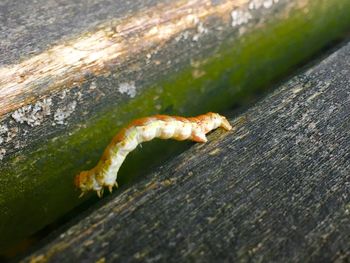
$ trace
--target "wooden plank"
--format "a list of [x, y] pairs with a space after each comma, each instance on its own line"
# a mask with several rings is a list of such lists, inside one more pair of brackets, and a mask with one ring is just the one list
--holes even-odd
[[[0, 254], [13, 245], [63, 216], [86, 200], [77, 198], [78, 194], [72, 183], [75, 174], [94, 165], [108, 142], [120, 127], [135, 118], [160, 113], [190, 116], [208, 111], [220, 111], [248, 100], [257, 89], [261, 90], [349, 30], [350, 24], [350, 2], [346, 0], [281, 0], [277, 1], [239, 0], [204, 1], [200, 0], [183, 0], [111, 1], [107, 0], [73, 1], [18, 0], [14, 1], [1, 1], [0, 6], [0, 185]], [[135, 158], [129, 158], [119, 175], [124, 182], [139, 174], [155, 162], [160, 162], [178, 150], [176, 143], [171, 147], [161, 147], [148, 147], [150, 154], [136, 153]]]
[[236, 129], [231, 132], [213, 132], [207, 144], [197, 144], [153, 173], [145, 175], [141, 181], [104, 199], [92, 209], [57, 233], [55, 238], [43, 242], [43, 246], [22, 262], [70, 262], [74, 261], [125, 262], [248, 262], [342, 262], [350, 258], [350, 197], [349, 193], [350, 171], [350, 153], [349, 149], [350, 133], [350, 93], [348, 89], [350, 82], [350, 43], [315, 66], [290, 80], [251, 109], [231, 121]]
[[[242, 37], [237, 32], [242, 26], [257, 30], [257, 21], [251, 20], [244, 24], [233, 27], [231, 23], [231, 13], [234, 8], [247, 10], [247, 1], [222, 1], [214, 3], [207, 1], [167, 1], [115, 1], [95, 0], [91, 1], [62, 1], [58, 3], [45, 1], [7, 1], [0, 4], [1, 29], [0, 54], [0, 93], [0, 212], [0, 252], [60, 217], [82, 202], [72, 184], [73, 177], [78, 171], [92, 166], [111, 137], [122, 125], [134, 118], [157, 113], [193, 114], [208, 109], [209, 94], [220, 87], [216, 80], [229, 74], [224, 72], [237, 59], [223, 54], [231, 53], [230, 47]], [[256, 19], [266, 16], [266, 20], [271, 22], [288, 9], [288, 1], [281, 1], [267, 9], [259, 8], [252, 10]], [[194, 100], [186, 100], [193, 93], [202, 94]], [[135, 167], [127, 170], [128, 178], [135, 174]], [[142, 158], [132, 162], [152, 163]], [[158, 150], [158, 156], [164, 156], [164, 150]], [[20, 221], [23, 217], [27, 218], [25, 225]], [[317, 32], [318, 36], [325, 39], [324, 34]], [[216, 100], [221, 101], [219, 92]]]
[[[268, 1], [224, 0], [220, 1], [184, 0], [111, 1], [107, 0], [77, 1], [59, 1], [30, 0], [26, 1], [0, 1], [0, 64], [0, 160], [0, 254], [10, 246], [53, 222], [84, 201], [77, 198], [78, 194], [72, 183], [75, 174], [94, 165], [108, 142], [122, 125], [135, 118], [158, 113], [174, 114], [189, 116], [209, 111], [220, 111], [248, 100], [257, 89], [261, 90], [346, 32], [350, 24], [350, 2], [346, 0], [290, 0]], [[147, 146], [133, 157], [129, 158], [119, 175], [122, 182], [142, 173], [146, 167], [162, 160], [175, 152], [174, 148], [152, 145], [146, 154]]]

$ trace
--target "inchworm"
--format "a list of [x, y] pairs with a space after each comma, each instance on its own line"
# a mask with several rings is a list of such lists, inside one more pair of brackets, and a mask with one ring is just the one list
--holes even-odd
[[137, 147], [139, 143], [149, 141], [155, 138], [165, 139], [186, 140], [191, 140], [197, 142], [207, 142], [206, 134], [212, 130], [221, 127], [227, 130], [233, 129], [225, 117], [215, 113], [211, 112], [195, 117], [186, 118], [177, 116], [159, 115], [138, 119], [132, 122], [118, 133], [107, 147], [104, 152], [100, 160], [96, 166], [90, 170], [82, 172], [75, 177], [75, 185], [82, 190], [82, 196], [86, 191], [95, 190], [100, 198], [103, 193], [104, 186], [111, 192], [114, 186], [118, 187], [116, 180], [118, 171], [127, 155]]

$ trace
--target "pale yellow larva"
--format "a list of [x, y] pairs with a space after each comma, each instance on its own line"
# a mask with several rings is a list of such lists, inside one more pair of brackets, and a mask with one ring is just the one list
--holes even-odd
[[117, 134], [105, 150], [100, 160], [96, 166], [90, 170], [81, 172], [75, 179], [75, 185], [81, 189], [83, 194], [88, 191], [95, 190], [100, 197], [105, 186], [112, 192], [113, 186], [117, 186], [116, 180], [118, 171], [126, 157], [128, 153], [135, 149], [137, 145], [143, 142], [149, 141], [155, 138], [166, 139], [171, 138], [177, 140], [191, 140], [197, 142], [207, 142], [206, 134], [212, 130], [221, 127], [227, 130], [233, 129], [225, 117], [215, 113], [210, 112], [205, 114], [188, 118], [176, 116], [158, 115], [135, 120]]

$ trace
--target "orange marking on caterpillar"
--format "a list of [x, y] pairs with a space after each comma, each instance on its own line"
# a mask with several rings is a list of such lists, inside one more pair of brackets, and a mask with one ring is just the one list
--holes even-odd
[[107, 187], [111, 193], [114, 186], [117, 186], [116, 180], [118, 171], [127, 155], [129, 153], [136, 148], [138, 144], [157, 138], [163, 139], [190, 140], [197, 142], [207, 142], [206, 134], [216, 128], [221, 127], [226, 130], [231, 130], [232, 128], [230, 124], [225, 117], [215, 113], [210, 112], [205, 114], [188, 118], [176, 116], [158, 115], [134, 120], [117, 134], [106, 148], [100, 160], [96, 166], [90, 170], [82, 172], [75, 177], [75, 185], [82, 190], [82, 196], [86, 191], [95, 190], [100, 198], [102, 196], [104, 187]]

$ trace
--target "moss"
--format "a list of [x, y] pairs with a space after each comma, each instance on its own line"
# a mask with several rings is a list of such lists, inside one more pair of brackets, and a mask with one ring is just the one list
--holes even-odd
[[[73, 177], [77, 172], [95, 165], [105, 147], [120, 127], [115, 123], [125, 123], [136, 117], [159, 113], [159, 107], [162, 113], [192, 115], [209, 111], [224, 111], [235, 105], [244, 105], [258, 91], [264, 90], [290, 70], [340, 35], [350, 24], [348, 13], [350, 2], [345, 1], [317, 1], [310, 4], [308, 14], [296, 11], [287, 19], [282, 19], [257, 30], [253, 31], [238, 39], [224, 43], [215, 56], [203, 59], [196, 68], [189, 66], [146, 89], [131, 101], [117, 107], [108, 106], [87, 123], [86, 129], [77, 127], [67, 135], [45, 142], [34, 150], [21, 153], [9, 161], [1, 171], [1, 183], [5, 191], [0, 194], [0, 208], [2, 212], [0, 219], [0, 250], [29, 235], [66, 213], [85, 200], [76, 198], [79, 193], [73, 186]], [[166, 141], [156, 141], [145, 144], [143, 148], [139, 148], [128, 157], [119, 174], [120, 182], [126, 183], [135, 177], [140, 176], [153, 166], [180, 152], [192, 144]]]

